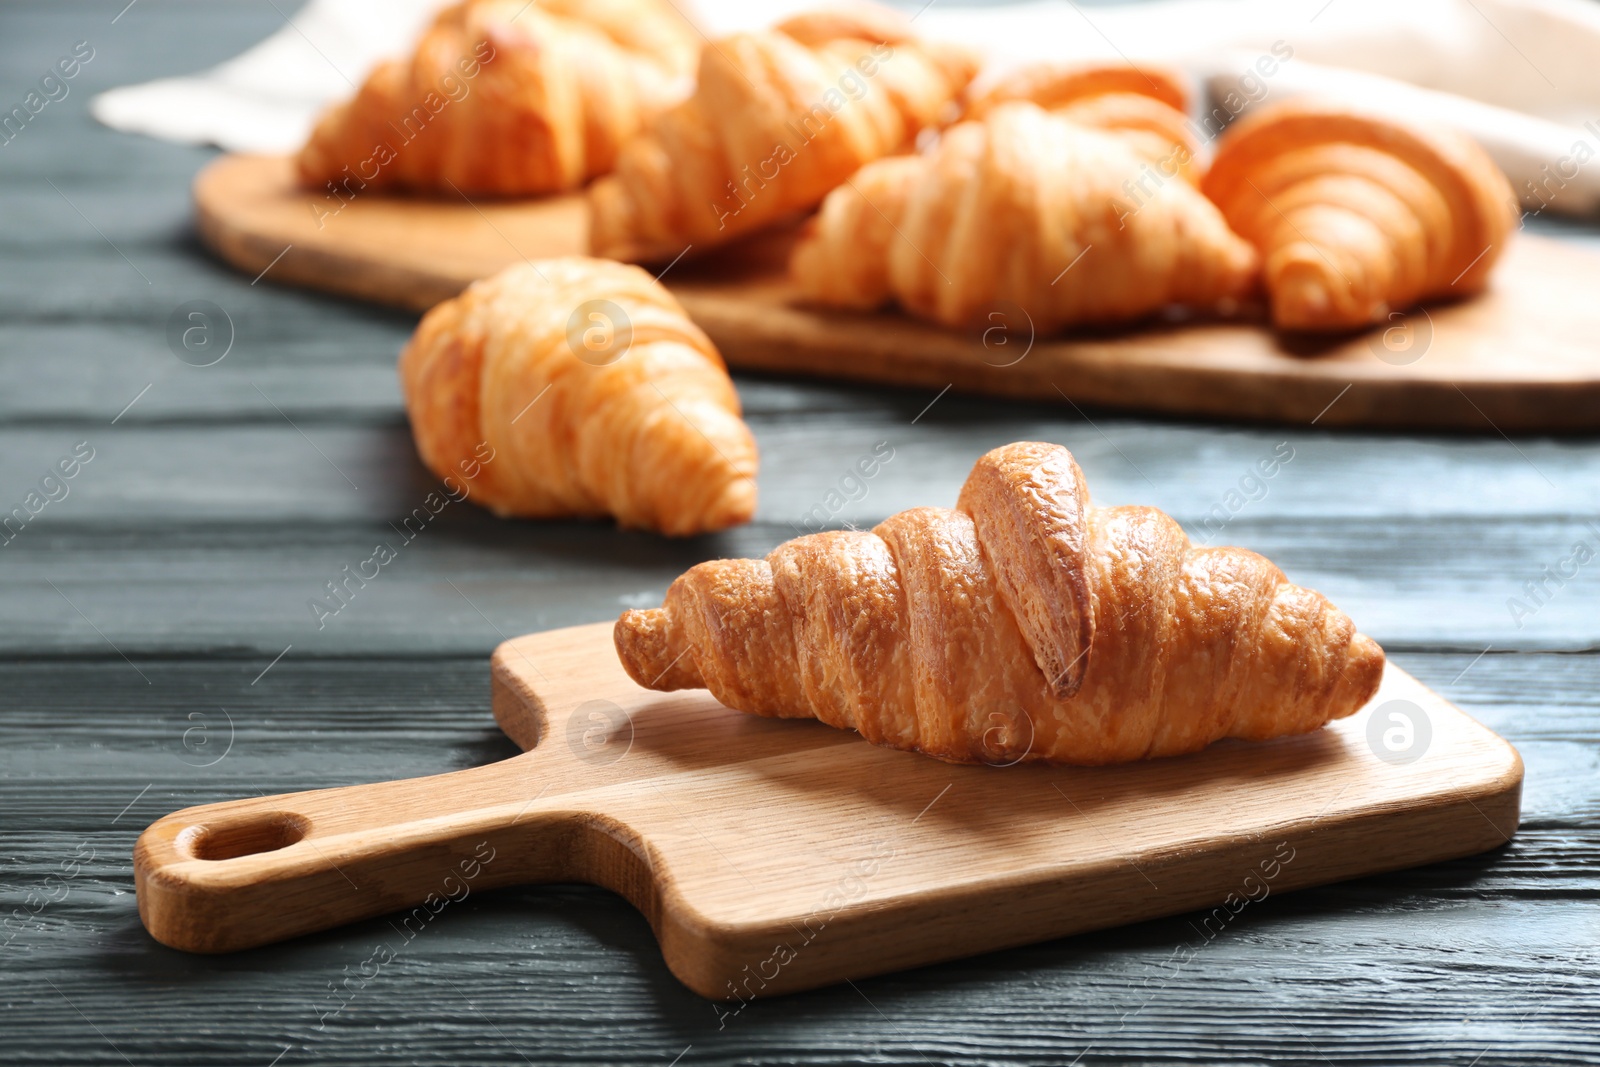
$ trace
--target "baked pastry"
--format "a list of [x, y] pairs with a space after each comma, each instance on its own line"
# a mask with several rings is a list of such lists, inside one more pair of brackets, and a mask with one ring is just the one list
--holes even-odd
[[1189, 95], [1179, 74], [1164, 69], [1129, 65], [1069, 66], [1052, 62], [1021, 67], [971, 96], [966, 113], [967, 118], [982, 119], [1007, 101], [1026, 100], [1076, 124], [1117, 132], [1136, 153], [1161, 171], [1162, 178], [1182, 177], [1194, 184], [1200, 176], [1200, 143], [1188, 118]]
[[1162, 177], [1124, 134], [1071, 122], [1026, 101], [1007, 101], [947, 130], [930, 152], [871, 163], [828, 197], [791, 258], [791, 270], [803, 295], [814, 304], [872, 310], [892, 298], [909, 311], [949, 327], [983, 326], [996, 311], [1019, 307], [1040, 335], [1078, 324], [1127, 322], [1174, 304], [1205, 308], [1224, 307], [1253, 289], [1257, 259], [1250, 246], [1229, 230], [1218, 210], [1185, 180]]
[[429, 311], [401, 356], [399, 370], [417, 447], [428, 468], [499, 514], [535, 517], [613, 515], [622, 524], [685, 536], [748, 522], [755, 508], [757, 451], [716, 348], [661, 285], [639, 267], [575, 257], [516, 264]]
[[1201, 188], [1221, 209], [1233, 229], [1260, 250], [1264, 283], [1276, 325], [1290, 330], [1342, 330], [1383, 322], [1389, 314], [1430, 298], [1474, 293], [1484, 288], [1517, 220], [1516, 198], [1500, 169], [1474, 141], [1450, 129], [1420, 127], [1354, 112], [1341, 105], [1295, 99], [1249, 113], [1225, 132]]
[[465, 0], [442, 10], [409, 58], [380, 63], [352, 98], [325, 111], [296, 160], [300, 181], [309, 186], [333, 185], [341, 200], [367, 188], [403, 188], [525, 197], [573, 189], [613, 167], [620, 146], [651, 118], [688, 94], [701, 39], [668, 0]]
[[975, 60], [963, 50], [916, 40], [906, 19], [886, 9], [863, 5], [845, 12], [816, 12], [789, 19], [770, 31], [737, 34], [708, 45], [702, 52], [695, 95], [660, 116], [624, 148], [613, 174], [590, 187], [592, 253], [633, 262], [671, 259], [690, 246], [702, 251], [814, 206], [865, 163], [909, 147], [919, 131], [937, 120], [975, 73]]
[[996, 448], [977, 461], [954, 510], [928, 507], [896, 513], [871, 531], [820, 532], [788, 541], [761, 560], [721, 560], [699, 564], [673, 582], [660, 609], [624, 611], [614, 630], [621, 664], [638, 684], [658, 690], [704, 687], [728, 707], [765, 716], [816, 719], [886, 746], [922, 752], [952, 762], [1101, 764], [1192, 752], [1224, 737], [1262, 739], [1310, 731], [1356, 711], [1373, 698], [1383, 673], [1384, 653], [1321, 595], [1290, 583], [1266, 558], [1238, 548], [1193, 548], [1178, 523], [1152, 507], [1091, 507], [1078, 465], [1059, 445], [1025, 442]]

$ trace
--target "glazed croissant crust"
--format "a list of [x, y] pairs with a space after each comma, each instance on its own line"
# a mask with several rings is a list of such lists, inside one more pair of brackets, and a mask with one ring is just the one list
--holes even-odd
[[381, 63], [351, 99], [326, 111], [296, 159], [300, 180], [311, 187], [333, 183], [344, 198], [371, 187], [511, 196], [538, 195], [576, 188], [613, 167], [620, 148], [644, 123], [688, 94], [700, 39], [666, 0], [466, 0], [442, 10], [408, 59]]
[[1071, 324], [1125, 322], [1174, 304], [1211, 309], [1247, 295], [1255, 283], [1256, 254], [1226, 224], [1217, 209], [1183, 178], [1176, 156], [1165, 176], [1149, 160], [1162, 152], [1140, 128], [1132, 139], [1123, 130], [1085, 125], [1017, 99], [985, 109], [981, 120], [966, 121], [946, 130], [931, 152], [871, 163], [829, 195], [791, 259], [791, 272], [806, 299], [827, 306], [872, 310], [891, 299], [913, 313], [950, 327], [985, 325], [986, 317], [1020, 308], [1036, 332], [1049, 333]]
[[747, 522], [755, 508], [757, 452], [722, 360], [712, 344], [659, 283], [637, 267], [576, 257], [516, 264], [428, 312], [400, 358], [400, 375], [417, 447], [425, 463], [439, 476], [464, 482], [471, 496], [502, 514], [536, 517], [613, 515], [624, 525], [652, 528], [671, 535], [689, 535]]
[[709, 44], [702, 52], [695, 95], [657, 118], [623, 150], [614, 174], [591, 186], [591, 251], [596, 255], [632, 261], [668, 260], [691, 246], [700, 251], [761, 228], [797, 211], [812, 208], [863, 164], [909, 146], [919, 130], [933, 122], [973, 76], [976, 64], [963, 50], [917, 41], [904, 18], [884, 9], [862, 4], [846, 13], [820, 12], [797, 16], [768, 31], [739, 34]]
[[1375, 694], [1385, 665], [1382, 650], [1319, 594], [1292, 584], [1262, 556], [1237, 548], [1194, 548], [1174, 520], [1152, 507], [1091, 507], [1080, 470], [1064, 447], [1016, 442], [980, 458], [953, 509], [925, 507], [897, 513], [872, 530], [819, 533], [790, 540], [761, 560], [720, 560], [697, 565], [672, 584], [661, 609], [624, 612], [614, 630], [619, 658], [635, 682], [660, 691], [703, 686], [728, 707], [766, 716], [814, 718], [881, 744], [957, 762], [1011, 763], [1022, 759], [1096, 765], [1194, 751], [1224, 737], [1260, 739], [1309, 731], [1359, 710]]
[[1516, 200], [1504, 175], [1475, 141], [1448, 129], [1418, 127], [1311, 101], [1290, 101], [1252, 112], [1227, 130], [1202, 187], [1236, 231], [1258, 248], [1275, 324], [1300, 331], [1360, 328], [1429, 298], [1482, 291], [1517, 219]]

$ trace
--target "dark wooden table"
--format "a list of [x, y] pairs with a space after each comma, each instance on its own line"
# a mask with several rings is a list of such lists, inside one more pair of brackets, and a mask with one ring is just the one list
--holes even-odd
[[[0, 511], [18, 506], [73, 449], [92, 456], [0, 550], [0, 1062], [76, 1064], [518, 1063], [1415, 1063], [1505, 1065], [1600, 1062], [1600, 655], [1600, 561], [1589, 564], [1525, 618], [1507, 603], [1581, 541], [1599, 548], [1600, 442], [1565, 440], [1380, 435], [1201, 424], [942, 397], [796, 381], [738, 380], [763, 457], [758, 521], [726, 536], [674, 543], [597, 524], [505, 522], [454, 507], [321, 630], [306, 603], [345, 564], [362, 560], [433, 484], [412, 454], [393, 362], [415, 319], [236, 277], [200, 250], [188, 222], [188, 181], [210, 154], [101, 130], [85, 112], [94, 90], [216, 63], [282, 25], [281, 4], [181, 4], [104, 2], [0, 7], [0, 105], [8, 109], [74, 42], [89, 40], [95, 58], [0, 154]], [[1513, 741], [1527, 760], [1524, 824], [1513, 844], [1487, 856], [1262, 901], [1209, 942], [1182, 916], [753, 1005], [727, 1023], [668, 974], [643, 918], [613, 895], [583, 886], [473, 893], [374, 977], [359, 968], [390, 929], [382, 919], [265, 950], [217, 958], [191, 957], [154, 944], [137, 921], [129, 852], [143, 826], [175, 808], [227, 798], [436, 773], [512, 755], [487, 711], [487, 653], [506, 635], [611, 617], [623, 606], [655, 602], [673, 575], [702, 558], [768, 551], [876, 441], [890, 441], [895, 459], [836, 520], [864, 525], [908, 505], [949, 502], [981, 450], [1024, 436], [1063, 441], [1076, 452], [1100, 501], [1158, 504], [1193, 530], [1282, 441], [1295, 458], [1226, 524], [1226, 539], [1261, 550], [1350, 611], [1402, 664]], [[226, 359], [203, 369], [177, 360], [167, 338], [171, 312], [196, 299], [224, 308], [235, 334]]]

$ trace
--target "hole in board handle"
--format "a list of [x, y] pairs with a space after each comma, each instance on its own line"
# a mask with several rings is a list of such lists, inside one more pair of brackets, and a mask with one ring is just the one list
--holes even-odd
[[279, 850], [302, 840], [310, 828], [309, 821], [301, 816], [288, 813], [270, 813], [250, 816], [241, 820], [198, 825], [187, 828], [178, 835], [177, 843], [179, 850], [194, 858], [211, 861], [227, 860]]

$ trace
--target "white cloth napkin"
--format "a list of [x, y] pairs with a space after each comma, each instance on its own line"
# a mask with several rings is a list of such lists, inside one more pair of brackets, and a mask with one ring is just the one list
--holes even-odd
[[[1204, 80], [1212, 98], [1204, 110], [1221, 117], [1270, 101], [1311, 94], [1339, 98], [1387, 113], [1447, 122], [1476, 137], [1498, 161], [1530, 210], [1588, 214], [1600, 207], [1600, 109], [1600, 7], [1591, 0], [1159, 0], [1110, 8], [1047, 0], [1002, 7], [962, 7], [934, 0], [915, 15], [918, 28], [929, 35], [970, 43], [989, 53], [997, 69], [1033, 59], [1128, 60], [1176, 66]], [[93, 114], [110, 127], [188, 143], [213, 143], [234, 151], [287, 152], [301, 144], [318, 109], [351, 92], [378, 59], [407, 50], [441, 0], [312, 0], [266, 41], [210, 71], [112, 90], [94, 99]], [[710, 37], [768, 23], [815, 0], [700, 0], [685, 9]]]

